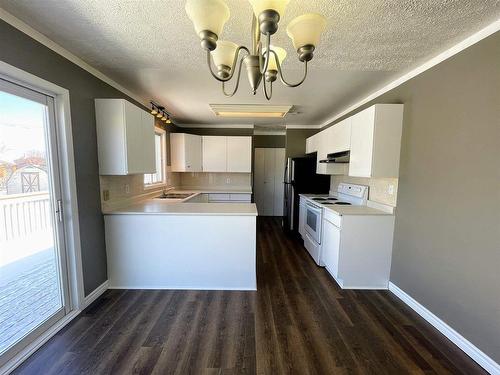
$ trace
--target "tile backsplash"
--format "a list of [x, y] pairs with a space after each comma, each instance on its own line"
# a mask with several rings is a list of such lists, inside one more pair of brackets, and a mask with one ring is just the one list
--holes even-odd
[[[180, 183], [179, 173], [174, 173], [169, 171], [170, 167], [167, 167], [167, 182], [165, 185], [153, 188], [144, 187], [144, 175], [142, 174], [122, 176], [100, 176], [101, 206], [103, 211], [105, 211], [133, 203], [139, 199], [147, 197], [151, 195], [156, 195], [164, 189], [171, 187], [177, 187]], [[110, 199], [105, 200], [105, 191], [107, 191], [108, 197]]]
[[[336, 191], [338, 186], [341, 182], [365, 185], [369, 186], [369, 200], [395, 207], [397, 202], [398, 180], [397, 178], [372, 178], [352, 177], [340, 175], [332, 175], [330, 183], [330, 191]], [[391, 189], [394, 193], [390, 193]]]
[[180, 173], [180, 187], [188, 189], [203, 188], [249, 188], [252, 184], [252, 173], [219, 173], [197, 172], [187, 172], [185, 173]]

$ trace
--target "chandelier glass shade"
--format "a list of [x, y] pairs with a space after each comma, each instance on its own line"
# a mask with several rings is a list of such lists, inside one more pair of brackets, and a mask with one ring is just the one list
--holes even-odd
[[[313, 53], [320, 40], [321, 35], [326, 28], [327, 21], [322, 15], [311, 13], [300, 16], [291, 21], [286, 30], [296, 50], [298, 59], [304, 66], [303, 78], [298, 83], [289, 83], [284, 78], [281, 66], [287, 54], [283, 48], [271, 45], [271, 36], [277, 32], [280, 19], [283, 14], [290, 0], [248, 0], [253, 9], [252, 34], [252, 47], [239, 46], [231, 41], [218, 41], [219, 37], [230, 14], [229, 9], [223, 0], [187, 0], [185, 9], [201, 41], [201, 45], [207, 54], [207, 62], [210, 72], [215, 79], [222, 83], [223, 93], [227, 96], [233, 96], [238, 90], [243, 64], [245, 65], [248, 79], [254, 96], [261, 82], [266, 99], [271, 100], [273, 82], [279, 78], [284, 85], [290, 87], [297, 87], [305, 81], [308, 71], [308, 63], [313, 57]], [[236, 82], [232, 91], [226, 92], [226, 83], [232, 79], [236, 72]]]

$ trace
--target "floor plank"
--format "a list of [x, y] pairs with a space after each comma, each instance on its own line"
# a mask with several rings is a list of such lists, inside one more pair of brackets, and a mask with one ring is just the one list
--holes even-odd
[[274, 374], [486, 374], [479, 366], [409, 308], [387, 291], [342, 291], [324, 269], [316, 266], [298, 240], [283, 235], [277, 218], [257, 218], [257, 264], [258, 292], [206, 291], [129, 291], [109, 290], [19, 367], [16, 374]]

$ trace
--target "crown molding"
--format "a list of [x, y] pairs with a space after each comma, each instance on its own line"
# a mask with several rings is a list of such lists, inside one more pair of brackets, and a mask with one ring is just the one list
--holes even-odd
[[251, 124], [182, 124], [176, 123], [175, 125], [180, 128], [208, 128], [227, 129], [253, 129], [255, 125]]
[[363, 99], [352, 105], [347, 107], [334, 115], [320, 125], [320, 128], [326, 127], [334, 122], [365, 104], [371, 101], [406, 82], [411, 79], [430, 69], [440, 63], [452, 57], [462, 51], [500, 30], [500, 18], [489, 25], [477, 32], [471, 35], [455, 45], [433, 57], [414, 69], [408, 72], [396, 79], [392, 81], [380, 89], [371, 93]]
[[149, 106], [149, 101], [132, 92], [119, 84], [104, 74], [81, 59], [30, 26], [16, 17], [1, 8], [0, 9], [0, 19], [4, 21], [43, 45], [65, 58], [94, 76], [108, 84], [138, 102], [146, 106]]

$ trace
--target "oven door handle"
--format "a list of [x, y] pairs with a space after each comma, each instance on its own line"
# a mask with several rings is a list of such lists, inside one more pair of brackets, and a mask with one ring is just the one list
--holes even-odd
[[322, 208], [312, 204], [308, 202], [307, 201], [306, 205], [308, 209], [310, 209], [315, 212], [320, 214], [322, 210]]

